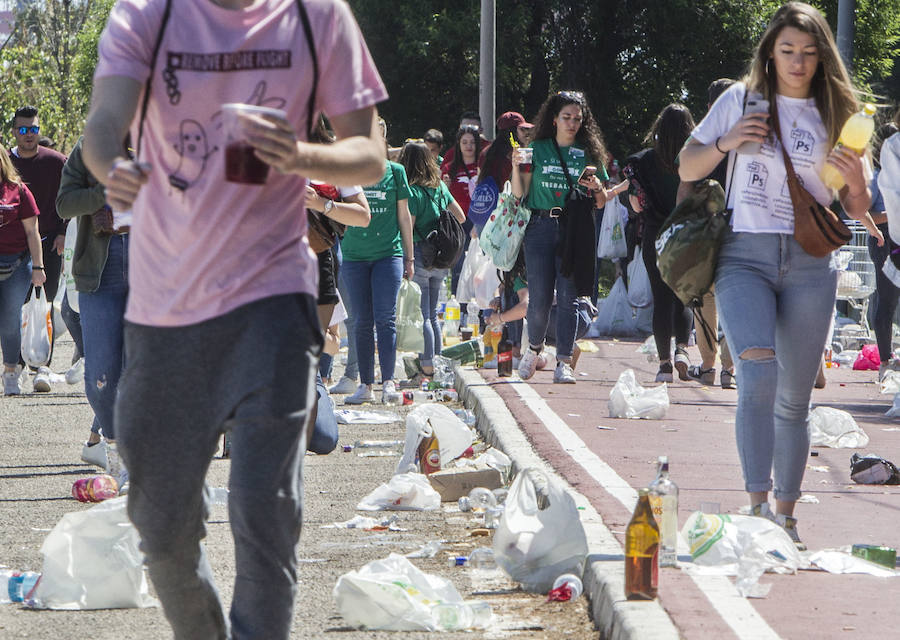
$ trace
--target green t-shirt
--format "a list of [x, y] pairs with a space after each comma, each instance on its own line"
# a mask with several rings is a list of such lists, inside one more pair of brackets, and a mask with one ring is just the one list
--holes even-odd
[[[533, 152], [531, 183], [527, 201], [528, 208], [543, 210], [564, 206], [569, 188], [552, 139], [542, 139], [534, 141], [531, 145]], [[575, 185], [585, 166], [592, 163], [585, 150], [576, 145], [559, 148], [567, 166], [573, 183]], [[599, 166], [597, 174], [601, 182], [608, 179], [605, 169]]]
[[410, 214], [415, 218], [413, 237], [414, 243], [418, 243], [425, 239], [429, 233], [437, 228], [440, 215], [449, 203], [452, 197], [446, 185], [442, 180], [436, 189], [424, 187], [417, 185], [410, 185], [411, 195], [409, 201]]
[[371, 221], [367, 227], [348, 227], [341, 242], [341, 248], [344, 259], [352, 261], [374, 261], [390, 256], [402, 256], [403, 252], [400, 231], [397, 218], [398, 214], [398, 201], [410, 199], [411, 193], [403, 166], [394, 162], [386, 161], [386, 173], [376, 185], [364, 187], [364, 193], [371, 211]]

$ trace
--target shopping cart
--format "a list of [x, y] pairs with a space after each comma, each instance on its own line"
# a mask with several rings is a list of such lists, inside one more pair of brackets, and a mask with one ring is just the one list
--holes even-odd
[[852, 232], [852, 240], [839, 250], [838, 257], [840, 265], [837, 288], [837, 299], [847, 302], [851, 310], [859, 313], [859, 322], [835, 327], [834, 341], [839, 341], [847, 348], [850, 342], [861, 344], [871, 343], [871, 330], [867, 319], [869, 299], [875, 289], [875, 267], [870, 258], [867, 246], [868, 233], [861, 223], [849, 220], [848, 225]]

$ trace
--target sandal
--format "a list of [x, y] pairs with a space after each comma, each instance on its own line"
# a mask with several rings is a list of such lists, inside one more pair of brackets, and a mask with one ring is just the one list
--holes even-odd
[[722, 389], [737, 389], [736, 381], [734, 374], [727, 370], [723, 369], [721, 373], [720, 382]]
[[699, 382], [705, 385], [713, 385], [715, 382], [715, 377], [716, 369], [713, 367], [706, 369], [702, 369], [701, 365], [691, 365], [687, 370], [687, 376], [691, 379]]

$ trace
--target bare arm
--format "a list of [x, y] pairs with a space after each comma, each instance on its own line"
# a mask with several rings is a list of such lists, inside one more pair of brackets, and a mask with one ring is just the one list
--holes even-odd
[[41, 242], [38, 226], [38, 220], [37, 216], [32, 216], [21, 220], [26, 236], [28, 246], [32, 261], [33, 270], [32, 273], [32, 284], [37, 287], [42, 285], [46, 281], [46, 276], [43, 270], [43, 258]]
[[414, 272], [413, 266], [414, 260], [413, 237], [413, 232], [412, 219], [408, 205], [408, 199], [403, 199], [398, 201], [397, 212], [398, 225], [400, 230], [404, 257], [404, 274], [411, 279]]
[[729, 132], [721, 136], [711, 144], [703, 144], [693, 138], [689, 138], [679, 154], [679, 177], [685, 181], [698, 181], [709, 175], [728, 152], [738, 147], [745, 142], [764, 142], [769, 132], [769, 126], [766, 120], [768, 114], [758, 113], [750, 113], [743, 116], [738, 120]]
[[632, 210], [636, 213], [640, 213], [643, 209], [637, 196], [629, 194], [629, 201], [631, 205]]
[[878, 246], [883, 246], [884, 238], [873, 219], [868, 210], [872, 200], [870, 191], [864, 175], [862, 157], [850, 149], [840, 147], [833, 150], [825, 161], [837, 169], [845, 180], [846, 185], [839, 190], [839, 197], [841, 204], [848, 216], [861, 222], [872, 236], [876, 238]]
[[452, 196], [447, 208], [456, 220], [461, 224], [465, 223], [466, 216], [460, 206]]
[[[371, 215], [369, 205], [363, 193], [360, 192], [346, 198], [342, 202], [334, 201], [334, 205], [327, 216], [332, 219], [347, 226], [362, 227], [367, 227], [371, 219]], [[306, 207], [319, 212], [324, 212], [326, 199], [317, 194], [311, 186], [306, 185]]]
[[528, 289], [526, 287], [516, 291], [519, 301], [516, 305], [511, 308], [504, 311], [491, 314], [490, 318], [493, 324], [500, 324], [513, 322], [525, 318], [527, 314], [528, 300]]
[[510, 179], [512, 193], [516, 198], [523, 199], [528, 195], [531, 181], [531, 172], [521, 172], [520, 166], [517, 160], [517, 154], [514, 152], [512, 160], [512, 171]]

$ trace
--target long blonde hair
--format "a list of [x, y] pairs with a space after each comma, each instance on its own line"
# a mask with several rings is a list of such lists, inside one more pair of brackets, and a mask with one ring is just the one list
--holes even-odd
[[21, 179], [7, 152], [2, 152], [0, 155], [0, 181], [4, 182], [8, 182], [19, 185], [21, 184]]
[[770, 103], [770, 109], [776, 108], [775, 98], [777, 82], [774, 64], [769, 65], [777, 37], [785, 27], [793, 27], [813, 37], [819, 53], [819, 63], [811, 83], [811, 92], [829, 137], [829, 146], [836, 144], [845, 120], [861, 109], [851, 80], [839, 53], [831, 30], [821, 13], [809, 4], [798, 2], [789, 2], [778, 9], [772, 18], [753, 55], [748, 73], [744, 80], [750, 90], [761, 93]]

